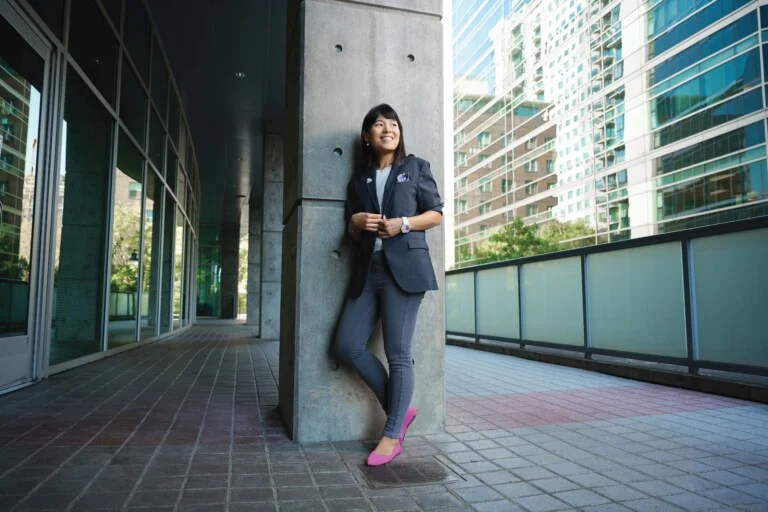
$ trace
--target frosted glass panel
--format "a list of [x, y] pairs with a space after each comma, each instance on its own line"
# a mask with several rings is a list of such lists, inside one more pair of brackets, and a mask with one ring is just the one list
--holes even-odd
[[676, 242], [661, 245], [629, 249], [591, 255], [587, 257], [587, 285], [592, 345], [596, 348], [619, 350], [641, 353], [686, 358], [687, 350], [685, 324], [681, 244]]
[[768, 280], [768, 229], [755, 230], [693, 240], [692, 268], [694, 325], [697, 333], [700, 359], [712, 361], [768, 367]]
[[561, 259], [523, 265], [522, 271], [523, 327], [524, 339], [528, 340], [584, 346], [584, 335], [581, 266], [579, 257]]
[[517, 265], [508, 267], [485, 270], [478, 272], [478, 322], [480, 335], [499, 336], [518, 339], [520, 335], [519, 326], [519, 310]]
[[446, 276], [446, 330], [450, 331], [470, 334], [474, 333], [475, 326], [474, 309], [474, 273], [468, 272], [459, 274]]

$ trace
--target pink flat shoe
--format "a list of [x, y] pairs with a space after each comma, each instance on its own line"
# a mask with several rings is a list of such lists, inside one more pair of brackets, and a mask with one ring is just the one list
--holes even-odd
[[401, 453], [401, 449], [399, 443], [390, 455], [384, 455], [376, 454], [375, 451], [370, 453], [367, 459], [367, 465], [372, 467], [385, 465], [393, 460], [397, 456]]
[[401, 446], [404, 441], [407, 430], [411, 424], [415, 420], [418, 410], [414, 407], [409, 407], [406, 414], [403, 424], [399, 441]]

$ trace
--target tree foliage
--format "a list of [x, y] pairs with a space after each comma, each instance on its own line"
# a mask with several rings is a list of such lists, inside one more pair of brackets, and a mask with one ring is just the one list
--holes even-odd
[[539, 230], [536, 225], [527, 225], [519, 218], [515, 218], [511, 223], [504, 226], [490, 237], [476, 252], [473, 263], [478, 264], [521, 258], [557, 251], [589, 246], [595, 243], [594, 235], [596, 231], [583, 221], [567, 222], [553, 221]]

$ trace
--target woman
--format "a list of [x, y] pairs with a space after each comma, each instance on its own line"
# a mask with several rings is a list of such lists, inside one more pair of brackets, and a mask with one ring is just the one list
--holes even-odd
[[[442, 202], [428, 162], [406, 154], [402, 125], [396, 112], [389, 105], [383, 104], [370, 109], [363, 122], [361, 136], [362, 151], [366, 162], [365, 168], [353, 176], [348, 186], [345, 214], [348, 232], [357, 243], [357, 263], [336, 336], [336, 352], [340, 359], [353, 367], [374, 393], [387, 415], [382, 439], [367, 460], [368, 465], [376, 466], [388, 463], [400, 453], [406, 430], [416, 416], [417, 410], [410, 406], [414, 385], [414, 362], [411, 355], [411, 345], [419, 307], [425, 291], [438, 289], [425, 237], [425, 231], [440, 224], [442, 217]], [[389, 375], [382, 364], [365, 346], [381, 313], [385, 352], [389, 368]]]

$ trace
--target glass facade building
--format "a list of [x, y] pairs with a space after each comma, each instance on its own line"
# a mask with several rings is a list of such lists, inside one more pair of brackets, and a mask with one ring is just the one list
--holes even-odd
[[573, 247], [622, 240], [768, 214], [768, 169], [766, 165], [766, 105], [768, 70], [768, 7], [751, 0], [512, 0], [493, 2], [457, 0], [453, 1], [455, 258], [457, 266], [471, 265], [495, 231], [518, 218], [538, 228], [539, 235], [556, 224], [550, 231], [564, 234], [549, 247]]
[[157, 34], [143, 1], [99, 0], [0, 0], [0, 389], [8, 388], [147, 341], [192, 324], [195, 313], [188, 305], [195, 303], [199, 183], [195, 153], [179, 94]]

